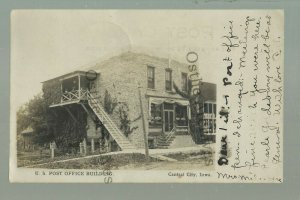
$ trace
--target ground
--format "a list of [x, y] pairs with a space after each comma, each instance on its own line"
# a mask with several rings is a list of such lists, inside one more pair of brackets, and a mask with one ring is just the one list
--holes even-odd
[[115, 152], [107, 153], [107, 154], [83, 156], [82, 157], [62, 156], [58, 157], [53, 160], [49, 158], [45, 158], [46, 153], [42, 156], [36, 153], [31, 155], [22, 153], [18, 155], [18, 166], [21, 167], [36, 168], [59, 169], [94, 169], [127, 170], [193, 170], [197, 169], [206, 170], [213, 170], [214, 153], [214, 144], [209, 145], [199, 145], [195, 147], [191, 147], [172, 149], [151, 149], [149, 162], [146, 161], [144, 150], [139, 150]]

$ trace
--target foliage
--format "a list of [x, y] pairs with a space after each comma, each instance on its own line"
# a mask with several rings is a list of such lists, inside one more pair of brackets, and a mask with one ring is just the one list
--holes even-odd
[[58, 81], [54, 81], [52, 82], [48, 82], [43, 85], [43, 93], [36, 96], [27, 103], [20, 108], [17, 113], [17, 132], [19, 133], [23, 130], [29, 127], [33, 128], [34, 133], [34, 137], [33, 139], [36, 144], [47, 144], [50, 142], [55, 141], [59, 148], [64, 147], [78, 147], [79, 141], [82, 140], [86, 132], [85, 128], [86, 122], [85, 114], [80, 106], [74, 106], [71, 110], [76, 119], [75, 121], [65, 109], [67, 108], [58, 107], [56, 108], [49, 108], [50, 105], [59, 101], [61, 96], [60, 85]]
[[29, 100], [29, 102], [22, 106], [20, 108], [17, 112], [17, 133], [21, 133], [21, 132], [29, 127], [33, 129], [35, 133], [42, 134], [46, 132], [47, 132], [47, 122], [46, 124], [47, 118], [47, 114], [49, 111], [47, 106], [45, 103], [41, 94], [39, 94], [35, 96], [34, 95], [33, 99]]
[[28, 117], [27, 118], [28, 112], [28, 104], [26, 104], [22, 106], [18, 109], [17, 114], [17, 133], [19, 134], [24, 130], [30, 126], [30, 121]]
[[112, 114], [114, 110], [118, 103], [116, 98], [112, 98], [108, 91], [106, 90], [105, 89], [104, 103], [104, 107], [105, 111], [109, 114]]
[[[66, 151], [68, 151], [68, 148], [73, 147], [78, 147], [80, 142], [81, 141], [82, 141], [86, 134], [86, 128], [85, 128], [87, 124], [86, 118], [86, 114], [82, 109], [81, 107], [74, 105], [71, 109], [67, 107], [58, 108], [54, 111], [55, 115], [56, 119], [55, 117], [54, 123], [48, 124], [53, 128], [49, 131], [53, 136], [55, 142], [56, 142], [57, 146], [65, 150]], [[70, 109], [69, 110], [76, 119], [75, 121], [66, 110], [66, 109]]]
[[131, 123], [141, 118], [141, 116], [140, 116], [136, 119], [132, 121], [130, 120], [128, 115], [129, 111], [128, 105], [126, 104], [122, 104], [119, 108], [118, 112], [119, 112], [120, 125], [120, 129], [122, 130], [126, 137], [128, 137], [134, 130], [138, 128], [137, 126], [131, 128]]
[[[60, 90], [60, 83], [57, 81], [51, 81], [43, 84], [43, 93], [36, 96], [20, 108], [17, 112], [17, 132], [19, 133], [29, 127], [33, 129], [35, 133], [34, 142], [42, 145], [50, 142], [55, 141], [58, 148], [68, 151], [72, 147], [78, 147], [80, 142], [86, 135], [87, 119], [86, 121], [87, 114], [80, 105], [68, 105], [61, 107], [48, 108], [51, 105], [60, 102], [61, 91]], [[117, 112], [120, 122], [120, 127], [126, 136], [133, 132], [137, 127], [130, 128], [132, 121], [129, 120], [128, 111], [129, 113], [128, 106], [119, 104], [120, 106]], [[106, 89], [104, 100], [104, 108], [108, 114], [112, 114], [118, 104], [117, 99], [112, 97]], [[104, 135], [108, 135], [107, 131], [104, 129]], [[72, 118], [69, 112], [74, 116]]]
[[24, 130], [28, 128], [32, 128], [33, 130], [33, 135], [32, 139], [35, 144], [39, 144], [42, 145], [48, 143], [54, 139], [53, 135], [49, 132], [49, 121], [50, 123], [52, 117], [51, 114], [49, 107], [43, 97], [42, 94], [38, 94], [31, 99], [25, 104], [18, 109], [17, 114], [17, 133], [19, 134]]
[[[47, 113], [47, 123], [48, 129], [47, 134], [45, 134], [39, 139], [43, 143], [48, 142], [55, 141], [57, 146], [64, 151], [68, 151], [68, 149], [72, 149], [69, 147], [78, 147], [81, 140], [82, 141], [86, 134], [86, 127], [87, 123], [86, 118], [86, 113], [80, 105], [68, 105], [61, 107], [49, 108], [50, 112]], [[50, 81], [43, 84], [43, 95], [45, 104], [49, 107], [50, 105], [55, 104], [60, 102], [61, 92], [60, 81]], [[68, 112], [72, 113], [73, 117], [70, 116], [72, 115]]]
[[[175, 83], [173, 83], [173, 86], [176, 92], [176, 93], [189, 100], [190, 107], [191, 113], [191, 118], [189, 121], [190, 131], [193, 141], [198, 144], [203, 142], [202, 140], [204, 135], [203, 122], [203, 107], [204, 99], [201, 93], [201, 91], [197, 94], [193, 94], [192, 89], [192, 82], [190, 79], [188, 82], [188, 90], [187, 92], [181, 91]], [[201, 82], [199, 82], [199, 88], [201, 88]]]
[[60, 102], [61, 96], [62, 95], [61, 90], [61, 85], [59, 81], [51, 81], [43, 83], [43, 89], [42, 87], [43, 93], [43, 97], [47, 105], [56, 104]]
[[[131, 121], [129, 117], [129, 109], [127, 104], [125, 103], [118, 103], [118, 100], [115, 98], [111, 97], [111, 96], [107, 90], [105, 91], [104, 102], [104, 108], [107, 113], [113, 116], [115, 113], [120, 123], [119, 124], [120, 129], [124, 134], [127, 138], [135, 129], [139, 128], [137, 126], [133, 127], [131, 127], [132, 123], [133, 122], [139, 119], [141, 117], [137, 117], [139, 118], [132, 121]], [[113, 111], [116, 110], [115, 112]]]

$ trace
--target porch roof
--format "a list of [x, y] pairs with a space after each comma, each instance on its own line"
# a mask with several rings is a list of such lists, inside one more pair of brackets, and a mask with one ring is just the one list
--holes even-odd
[[42, 82], [43, 83], [55, 80], [59, 80], [68, 78], [72, 77], [76, 75], [81, 75], [85, 76], [86, 75], [86, 71], [82, 71], [76, 70], [78, 71], [75, 71], [61, 75], [56, 77]]

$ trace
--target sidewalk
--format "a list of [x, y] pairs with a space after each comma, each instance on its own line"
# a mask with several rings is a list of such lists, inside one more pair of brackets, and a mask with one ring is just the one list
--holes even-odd
[[150, 149], [149, 152], [150, 155], [154, 154], [155, 155], [160, 155], [167, 154], [185, 152], [183, 153], [193, 152], [201, 150], [214, 150], [215, 144], [203, 144], [205, 145], [201, 145], [190, 147], [177, 148], [169, 149]]
[[[201, 145], [190, 147], [175, 148], [167, 149], [149, 149], [149, 154], [152, 155], [161, 155], [173, 153], [188, 152], [192, 152], [202, 150], [214, 150], [215, 144], [204, 144], [202, 145]], [[122, 151], [120, 152], [127, 153], [138, 153], [145, 154], [145, 150], [143, 149], [138, 149], [134, 150]], [[111, 152], [104, 155], [113, 155], [111, 154], [113, 153], [121, 153], [119, 152]]]

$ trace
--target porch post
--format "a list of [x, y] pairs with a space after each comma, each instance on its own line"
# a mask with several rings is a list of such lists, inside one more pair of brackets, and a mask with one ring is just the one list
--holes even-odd
[[81, 86], [80, 81], [81, 83], [80, 77], [80, 73], [78, 76], [78, 88], [79, 92], [78, 90], [79, 94], [78, 92], [79, 98], [80, 101], [81, 97]]
[[51, 148], [51, 159], [54, 159], [54, 148]]
[[54, 153], [55, 146], [53, 142], [51, 142], [50, 145], [51, 155], [51, 159], [52, 159], [56, 156], [54, 155], [55, 151]]
[[149, 151], [148, 140], [148, 136], [146, 132], [146, 128], [144, 116], [143, 106], [142, 102], [141, 93], [141, 87], [139, 83], [138, 90], [139, 97], [140, 107], [141, 115], [142, 119], [143, 131], [144, 138], [145, 148], [145, 153], [146, 163], [150, 162], [149, 161]]
[[80, 150], [80, 154], [83, 154], [83, 147], [81, 146], [83, 146], [81, 141], [79, 144]]
[[215, 113], [214, 109], [214, 105], [212, 102], [212, 112], [211, 116], [212, 120], [211, 118], [212, 124], [212, 133], [214, 133], [214, 128], [215, 130], [214, 123], [214, 118], [215, 120], [214, 111]]
[[91, 153], [94, 153], [95, 150], [94, 145], [94, 138], [91, 138]]
[[188, 130], [188, 134], [190, 134], [190, 123], [189, 123], [191, 111], [190, 110], [190, 105], [188, 105], [187, 108], [187, 122]]
[[85, 156], [87, 153], [87, 148], [86, 139], [84, 137], [83, 144], [83, 152]]
[[163, 120], [162, 127], [163, 125], [162, 129], [163, 135], [165, 132], [165, 118], [164, 107], [164, 103], [162, 103], [162, 118]]
[[63, 99], [62, 95], [63, 96], [62, 80], [60, 80], [60, 84], [61, 92], [60, 99], [61, 97], [61, 104], [63, 100]]
[[173, 130], [175, 128], [176, 130], [176, 105], [174, 102], [174, 108], [173, 109], [174, 111], [173, 116], [173, 120], [172, 118], [173, 122]]

